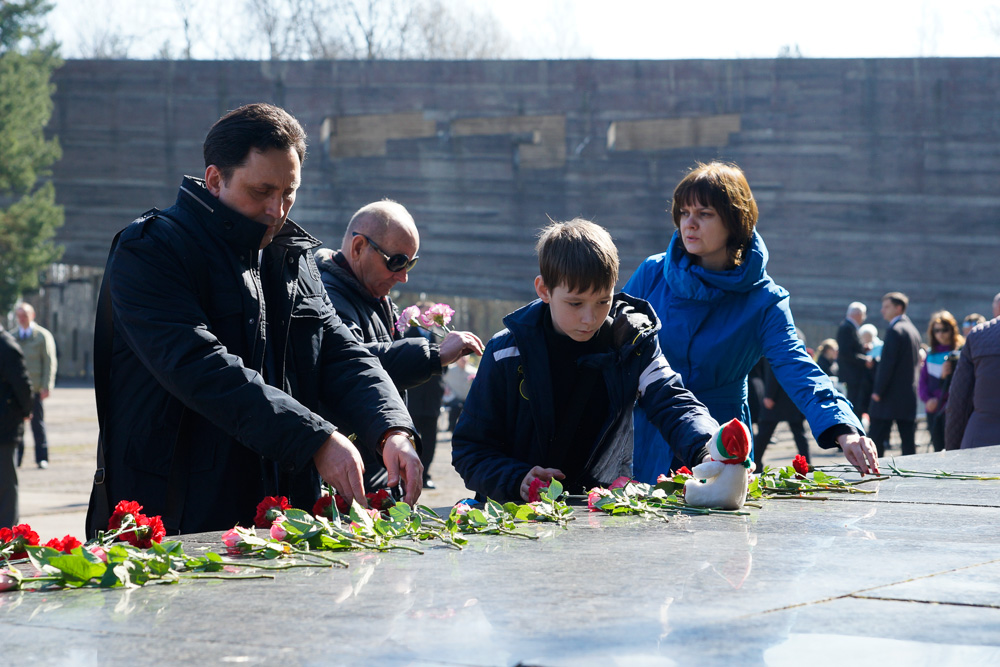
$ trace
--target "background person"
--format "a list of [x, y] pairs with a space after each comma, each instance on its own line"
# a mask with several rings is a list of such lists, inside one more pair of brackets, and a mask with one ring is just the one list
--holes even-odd
[[958, 361], [950, 387], [949, 398], [946, 408], [947, 415], [945, 425], [947, 450], [963, 449], [1000, 444], [1000, 313], [991, 320], [976, 326], [970, 331]]
[[817, 365], [829, 376], [839, 378], [839, 349], [837, 341], [831, 338], [823, 340], [818, 346], [816, 351], [815, 358]]
[[[57, 370], [57, 358], [55, 342], [51, 333], [35, 322], [36, 311], [29, 303], [23, 302], [17, 308], [15, 312], [19, 327], [18, 332], [18, 343], [22, 350], [32, 389], [31, 429], [34, 441], [35, 459], [37, 466], [42, 469], [48, 468], [49, 458], [47, 436], [44, 418], [44, 402], [54, 387]], [[25, 447], [23, 430], [18, 440], [17, 465], [21, 466]]]
[[869, 409], [871, 424], [870, 432], [881, 457], [888, 445], [892, 423], [894, 420], [901, 439], [901, 450], [903, 455], [914, 454], [917, 404], [917, 383], [922, 350], [920, 335], [906, 314], [909, 298], [901, 292], [889, 292], [882, 299], [881, 315], [889, 324], [885, 336], [879, 361], [877, 365]]
[[[761, 236], [756, 232], [757, 206], [742, 171], [734, 165], [716, 162], [696, 165], [674, 190], [671, 214], [675, 230], [667, 251], [644, 260], [624, 287], [625, 292], [650, 301], [663, 323], [658, 335], [667, 361], [682, 377], [685, 384], [721, 424], [735, 418], [750, 424], [746, 384], [748, 371], [765, 355], [783, 388], [807, 417], [819, 445], [824, 448], [841, 447], [848, 461], [863, 473], [877, 470], [875, 449], [850, 406], [808, 354], [804, 345], [796, 336], [787, 291], [774, 283], [766, 273], [768, 254]], [[644, 411], [635, 410], [635, 477], [649, 483], [673, 467], [669, 444], [656, 432]]]
[[953, 364], [948, 362], [954, 353], [963, 346], [965, 341], [959, 330], [958, 323], [950, 312], [944, 310], [933, 313], [928, 324], [927, 337], [929, 348], [926, 358], [921, 365], [918, 384], [919, 397], [925, 404], [928, 431], [935, 451], [942, 451], [945, 447], [946, 406], [949, 393], [948, 389]]

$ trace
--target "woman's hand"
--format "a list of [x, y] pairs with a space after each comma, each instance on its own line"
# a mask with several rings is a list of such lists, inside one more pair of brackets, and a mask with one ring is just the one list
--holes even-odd
[[933, 397], [928, 399], [925, 403], [926, 413], [934, 413], [937, 411], [939, 403], [939, 399]]
[[837, 437], [837, 443], [842, 450], [849, 463], [855, 467], [863, 477], [866, 473], [879, 474], [877, 459], [877, 450], [875, 444], [870, 438], [856, 434], [845, 434]]

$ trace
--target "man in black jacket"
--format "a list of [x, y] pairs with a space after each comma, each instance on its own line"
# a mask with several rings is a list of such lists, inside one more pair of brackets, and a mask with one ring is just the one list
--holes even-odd
[[[256, 103], [225, 114], [210, 130], [204, 144], [205, 179], [184, 178], [175, 207], [147, 213], [124, 229], [112, 253], [105, 276], [113, 313], [113, 333], [95, 336], [95, 376], [108, 378], [108, 392], [97, 391], [105, 465], [95, 480], [107, 484], [109, 506], [123, 499], [139, 501], [148, 515], [161, 514], [168, 529], [187, 533], [251, 524], [257, 503], [266, 495], [287, 495], [294, 506], [310, 509], [320, 491], [317, 474], [348, 498], [364, 499], [361, 456], [353, 443], [316, 412], [322, 400], [334, 422], [358, 434], [358, 445], [379, 454], [388, 470], [389, 486], [404, 481], [408, 503], [419, 497], [423, 469], [415, 450], [413, 426], [399, 395], [375, 357], [357, 343], [332, 310], [311, 255], [318, 242], [287, 217], [300, 183], [300, 166], [305, 154], [305, 134], [298, 122], [283, 109]], [[90, 515], [107, 512], [96, 487]], [[113, 347], [108, 361], [100, 362], [109, 343]], [[98, 521], [88, 520], [89, 533], [100, 527]]]
[[858, 332], [859, 327], [865, 322], [867, 309], [863, 303], [853, 301], [848, 307], [845, 319], [839, 326], [836, 336], [838, 348], [839, 379], [846, 384], [847, 396], [859, 421], [867, 407], [865, 403], [865, 388], [867, 373], [872, 363], [871, 358], [867, 354]]
[[16, 447], [25, 419], [30, 415], [32, 406], [32, 394], [23, 354], [15, 339], [0, 326], [0, 528], [11, 527], [18, 522], [18, 481], [15, 461]]
[[[400, 392], [424, 383], [434, 376], [441, 376], [443, 368], [469, 353], [482, 354], [483, 344], [475, 334], [465, 331], [451, 331], [437, 344], [422, 336], [406, 337], [395, 327], [399, 314], [388, 293], [397, 283], [407, 283], [408, 273], [418, 260], [419, 236], [414, 220], [404, 206], [392, 201], [384, 200], [366, 205], [354, 214], [347, 227], [339, 250], [320, 249], [316, 254], [316, 261], [328, 294], [338, 315], [342, 319], [356, 339], [376, 355]], [[386, 473], [376, 460], [365, 457], [366, 485], [378, 487], [383, 483]], [[435, 433], [421, 433], [425, 447]], [[425, 456], [424, 464], [429, 467], [430, 457]], [[428, 447], [427, 454], [432, 455], [433, 449]]]
[[921, 342], [920, 334], [905, 313], [909, 299], [901, 292], [891, 292], [883, 296], [881, 314], [889, 324], [885, 334], [881, 358], [877, 367], [869, 411], [871, 420], [870, 436], [876, 445], [879, 457], [883, 457], [885, 447], [888, 443], [892, 422], [895, 421], [901, 440], [902, 455], [914, 454], [917, 404], [917, 379], [921, 360], [920, 356]]

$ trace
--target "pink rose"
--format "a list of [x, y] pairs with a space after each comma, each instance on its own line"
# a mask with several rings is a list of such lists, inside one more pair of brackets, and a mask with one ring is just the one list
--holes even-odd
[[611, 495], [608, 490], [600, 487], [595, 487], [588, 492], [588, 508], [592, 511], [602, 511], [595, 505], [602, 497], [606, 497]]
[[227, 546], [227, 552], [231, 555], [237, 555], [242, 553], [240, 546], [242, 539], [234, 527], [222, 535], [222, 542]]
[[88, 547], [89, 551], [96, 556], [103, 562], [107, 563], [108, 559], [107, 551], [104, 547], [97, 545], [93, 545]]
[[395, 327], [400, 334], [403, 334], [410, 325], [417, 319], [420, 314], [419, 306], [413, 305], [403, 309], [395, 324]]
[[671, 478], [666, 475], [661, 473], [657, 476], [656, 483], [658, 484], [666, 482], [671, 481]]
[[369, 508], [366, 510], [373, 520], [377, 520], [381, 518], [381, 511], [373, 508]]
[[0, 592], [14, 590], [18, 589], [20, 587], [20, 583], [19, 579], [11, 574], [9, 570], [0, 570]]
[[550, 486], [550, 481], [535, 477], [529, 485], [528, 498], [529, 503], [539, 502], [541, 500], [540, 493], [540, 489], [547, 488]]
[[630, 477], [624, 476], [620, 476], [612, 482], [609, 488], [611, 489], [624, 488], [628, 483], [632, 481]]
[[270, 535], [273, 540], [282, 541], [287, 537], [287, 532], [282, 525], [285, 520], [285, 516], [278, 516], [271, 525], [270, 530]]
[[465, 515], [470, 511], [471, 507], [467, 502], [462, 501], [453, 505], [453, 510], [456, 514], [461, 515]]

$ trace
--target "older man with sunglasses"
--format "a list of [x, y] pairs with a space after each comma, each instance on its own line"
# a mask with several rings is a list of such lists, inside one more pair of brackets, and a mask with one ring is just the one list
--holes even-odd
[[[465, 331], [451, 331], [439, 344], [422, 337], [405, 337], [394, 327], [399, 314], [388, 294], [396, 284], [407, 282], [409, 272], [418, 261], [419, 235], [414, 220], [405, 207], [389, 199], [366, 205], [355, 213], [347, 227], [339, 250], [319, 249], [316, 254], [316, 260], [326, 289], [337, 313], [357, 339], [377, 356], [400, 392], [418, 386], [441, 374], [444, 368], [467, 354], [482, 354], [483, 344], [475, 334]], [[363, 453], [366, 488], [382, 488], [386, 481], [386, 472], [381, 462]], [[436, 434], [420, 434], [429, 452]], [[425, 460], [425, 474], [430, 460]], [[425, 477], [425, 484], [430, 485], [429, 478]]]

